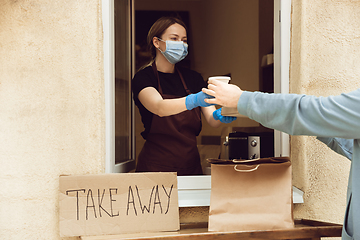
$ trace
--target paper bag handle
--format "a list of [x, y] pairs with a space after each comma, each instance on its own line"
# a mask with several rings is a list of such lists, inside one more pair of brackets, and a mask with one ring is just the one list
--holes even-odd
[[260, 159], [261, 158], [258, 158], [254, 159], [240, 159], [236, 160], [238, 159], [233, 159], [232, 162], [235, 163], [243, 163], [250, 162], [254, 162]]
[[246, 170], [241, 169], [237, 169], [237, 166], [239, 165], [235, 165], [234, 168], [234, 170], [240, 172], [252, 172], [258, 169], [260, 165], [259, 164], [254, 167], [254, 165], [243, 165], [241, 166], [252, 167], [254, 168]]
[[[234, 170], [240, 172], [252, 172], [258, 169], [260, 165], [259, 164], [254, 167], [254, 165], [242, 165], [240, 166], [252, 167], [254, 168], [246, 170], [240, 169], [238, 169], [237, 166], [239, 165], [235, 165], [234, 168]], [[257, 161], [259, 158], [255, 159], [243, 159], [237, 160], [235, 159], [231, 160], [235, 163], [248, 163]]]

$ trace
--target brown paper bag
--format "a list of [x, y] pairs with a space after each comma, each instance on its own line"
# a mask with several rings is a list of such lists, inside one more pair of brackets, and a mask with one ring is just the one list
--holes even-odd
[[265, 230], [289, 228], [294, 227], [292, 208], [292, 178], [291, 163], [289, 158], [265, 158], [250, 160], [232, 160], [210, 159], [211, 167], [211, 191], [209, 221], [209, 231], [236, 231]]

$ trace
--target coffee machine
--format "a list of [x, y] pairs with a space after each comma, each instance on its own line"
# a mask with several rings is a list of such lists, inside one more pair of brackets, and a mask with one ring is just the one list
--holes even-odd
[[229, 131], [222, 134], [222, 144], [220, 158], [225, 159], [252, 159], [270, 157], [274, 157], [274, 137], [273, 130], [261, 127], [250, 127], [246, 128], [234, 128], [228, 129]]
[[231, 159], [253, 159], [260, 158], [260, 137], [258, 136], [250, 136], [246, 133], [240, 132], [234, 132], [229, 134], [227, 138], [227, 142], [223, 143], [228, 145], [228, 158]]

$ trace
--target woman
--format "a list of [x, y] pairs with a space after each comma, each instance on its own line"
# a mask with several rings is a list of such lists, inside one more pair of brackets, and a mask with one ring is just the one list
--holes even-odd
[[176, 63], [185, 58], [188, 52], [186, 25], [181, 20], [173, 17], [162, 17], [154, 23], [148, 33], [148, 43], [153, 59], [150, 65], [136, 73], [132, 81], [132, 88], [135, 103], [139, 109], [145, 129], [142, 135], [146, 141], [139, 155], [136, 172], [176, 172], [180, 175], [194, 175], [203, 174], [196, 139], [201, 130], [201, 111], [211, 127], [219, 127], [222, 122], [227, 123], [231, 122], [237, 118], [221, 116], [221, 110], [216, 108], [211, 104], [205, 103], [204, 99], [211, 97], [200, 90], [207, 85], [200, 74], [189, 69], [177, 67]]

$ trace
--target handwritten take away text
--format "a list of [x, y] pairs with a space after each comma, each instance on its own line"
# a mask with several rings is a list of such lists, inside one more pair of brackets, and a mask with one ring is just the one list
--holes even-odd
[[[168, 190], [162, 185], [156, 185], [152, 187], [151, 192], [145, 193], [139, 190], [138, 185], [128, 186], [127, 199], [123, 202], [119, 199], [118, 188], [98, 189], [71, 189], [66, 191], [66, 195], [76, 197], [76, 203], [74, 200], [74, 205], [76, 204], [76, 219], [79, 220], [82, 216], [87, 220], [90, 218], [100, 218], [104, 216], [113, 217], [118, 217], [121, 215], [119, 211], [119, 206], [125, 207], [126, 211], [123, 215], [131, 215], [136, 216], [146, 214], [167, 214], [169, 211], [171, 196], [173, 185]], [[86, 201], [81, 201], [81, 199], [86, 199]], [[84, 212], [85, 216], [80, 215]]]

